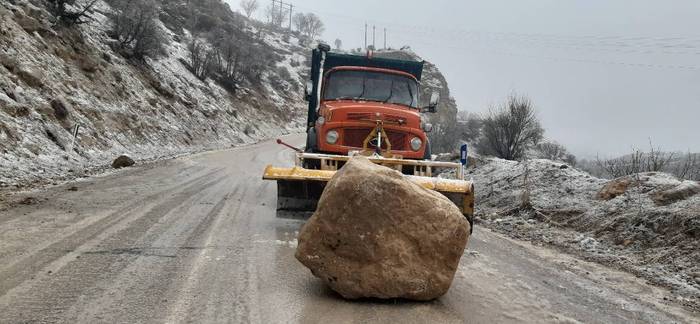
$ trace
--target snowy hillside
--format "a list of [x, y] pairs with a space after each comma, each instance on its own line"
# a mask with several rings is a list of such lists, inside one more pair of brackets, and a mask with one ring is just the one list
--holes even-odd
[[467, 178], [472, 178], [476, 188], [476, 217], [482, 225], [514, 237], [555, 246], [592, 260], [630, 271], [651, 281], [671, 287], [679, 293], [681, 298], [691, 298], [696, 306], [700, 299], [700, 185], [697, 181], [679, 180], [671, 175], [663, 173], [643, 173], [611, 180], [600, 179], [562, 163], [539, 159], [520, 162], [474, 156], [474, 166], [470, 168]]
[[[28, 1], [3, 1], [0, 5], [0, 138], [0, 187], [16, 187], [28, 184], [78, 176], [90, 170], [108, 165], [118, 154], [129, 154], [137, 160], [153, 159], [209, 149], [229, 147], [299, 130], [303, 127], [304, 105], [301, 94], [308, 50], [298, 45], [298, 39], [273, 32], [258, 30], [251, 26], [247, 32], [260, 37], [275, 53], [279, 60], [262, 73], [263, 87], [245, 86], [232, 93], [210, 79], [203, 81], [192, 74], [183, 63], [189, 56], [187, 45], [191, 36], [185, 29], [180, 35], [160, 24], [166, 36], [165, 56], [156, 60], [147, 58], [142, 64], [129, 61], [113, 50], [107, 33], [111, 25], [108, 14], [113, 9], [102, 1], [90, 13], [94, 21], [88, 24], [64, 27], [54, 24], [55, 19], [47, 10]], [[72, 134], [77, 125], [80, 129], [73, 145]]]

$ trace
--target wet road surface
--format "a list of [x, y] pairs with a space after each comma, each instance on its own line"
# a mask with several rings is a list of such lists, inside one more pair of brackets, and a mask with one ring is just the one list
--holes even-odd
[[[27, 205], [10, 203], [0, 213], [0, 323], [204, 323], [209, 322], [252, 323], [359, 323], [376, 322], [409, 323], [520, 323], [524, 322], [593, 323], [699, 323], [698, 315], [661, 302], [668, 292], [648, 285], [636, 277], [539, 247], [509, 239], [478, 227], [471, 238], [450, 291], [440, 299], [425, 303], [398, 301], [345, 301], [325, 287], [294, 259], [295, 238], [303, 221], [275, 218], [276, 185], [260, 179], [265, 164], [290, 165], [292, 153], [270, 140], [256, 145], [196, 155], [117, 172], [37, 192], [10, 196], [11, 201], [34, 197]], [[302, 144], [303, 138], [297, 136], [286, 138], [294, 144]]]

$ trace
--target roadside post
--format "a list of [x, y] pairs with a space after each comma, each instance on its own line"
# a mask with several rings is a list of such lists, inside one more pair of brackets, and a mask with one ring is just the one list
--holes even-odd
[[80, 126], [80, 124], [76, 124], [72, 133], [73, 136], [72, 139], [70, 147], [69, 152], [72, 152], [74, 149], [74, 145], [79, 132]]
[[461, 145], [460, 149], [460, 153], [461, 173], [460, 179], [464, 180], [465, 171], [466, 173], [466, 168], [468, 165], [468, 157], [467, 159], [468, 153], [468, 146], [466, 143]]

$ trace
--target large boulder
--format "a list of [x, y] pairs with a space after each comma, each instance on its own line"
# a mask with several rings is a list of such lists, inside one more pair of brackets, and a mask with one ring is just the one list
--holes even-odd
[[333, 289], [344, 297], [351, 299], [366, 297], [383, 298], [401, 298], [419, 300], [430, 300], [445, 294], [450, 286], [469, 237], [469, 224], [458, 208], [443, 195], [412, 183], [395, 170], [373, 164], [365, 157], [354, 157], [336, 173], [327, 185], [319, 201], [317, 210], [304, 226], [299, 235], [296, 258]]

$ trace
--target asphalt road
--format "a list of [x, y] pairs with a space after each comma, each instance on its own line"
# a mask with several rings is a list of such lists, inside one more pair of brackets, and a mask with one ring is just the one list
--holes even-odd
[[[379, 322], [404, 323], [448, 322], [487, 323], [527, 322], [644, 323], [700, 322], [697, 316], [662, 301], [668, 292], [648, 285], [636, 277], [539, 247], [516, 241], [477, 227], [463, 257], [453, 285], [447, 295], [435, 301], [423, 303], [400, 301], [346, 301], [325, 287], [294, 259], [295, 237], [303, 221], [275, 218], [276, 184], [260, 180], [265, 164], [291, 165], [291, 152], [269, 141], [257, 145], [191, 156], [117, 172], [37, 192], [13, 195], [0, 212], [0, 323], [49, 322], [76, 323], [179, 323], [183, 322], [280, 323], [356, 323]], [[297, 144], [303, 141], [299, 136], [287, 139]]]

